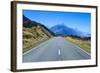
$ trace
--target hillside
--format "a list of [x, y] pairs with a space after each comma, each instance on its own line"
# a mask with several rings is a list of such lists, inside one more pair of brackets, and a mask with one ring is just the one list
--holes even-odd
[[32, 48], [47, 40], [51, 38], [52, 36], [53, 38], [53, 34], [43, 25], [34, 21], [32, 21], [23, 15], [23, 52], [27, 51]]

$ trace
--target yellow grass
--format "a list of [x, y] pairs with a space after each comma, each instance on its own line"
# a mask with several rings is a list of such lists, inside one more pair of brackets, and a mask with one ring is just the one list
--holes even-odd
[[69, 41], [77, 45], [81, 48], [88, 52], [89, 54], [91, 51], [91, 41], [89, 40], [84, 40], [73, 37], [74, 38], [70, 37], [64, 37], [64, 39]]
[[[23, 52], [25, 52], [31, 49], [32, 48], [36, 47], [36, 46], [45, 41], [49, 39], [50, 37], [45, 33], [41, 30], [37, 29], [39, 30], [35, 31], [34, 32], [33, 28], [23, 28]], [[37, 34], [38, 32], [38, 36]], [[35, 27], [34, 26], [34, 28], [35, 28]]]

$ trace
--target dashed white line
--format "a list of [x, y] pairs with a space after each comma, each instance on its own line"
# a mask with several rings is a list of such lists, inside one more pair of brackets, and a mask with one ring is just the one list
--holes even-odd
[[60, 49], [58, 49], [58, 55], [62, 54], [61, 53]]

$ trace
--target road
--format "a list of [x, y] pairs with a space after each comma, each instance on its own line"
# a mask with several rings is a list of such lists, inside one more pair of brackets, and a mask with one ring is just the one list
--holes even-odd
[[75, 60], [90, 59], [91, 58], [90, 54], [89, 54], [82, 49], [77, 46], [76, 45], [65, 40], [61, 37], [53, 37], [55, 38], [51, 38], [50, 40], [44, 42], [36, 47], [31, 49], [31, 50], [28, 51], [23, 54], [23, 62], [33, 62], [48, 61], [54, 61], [69, 60]]

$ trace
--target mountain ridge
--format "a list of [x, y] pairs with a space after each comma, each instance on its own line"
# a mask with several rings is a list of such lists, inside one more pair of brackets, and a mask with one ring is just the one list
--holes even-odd
[[52, 33], [50, 32], [48, 28], [47, 28], [43, 25], [42, 24], [35, 21], [30, 20], [30, 19], [23, 15], [23, 52], [27, 51], [32, 48], [47, 40], [53, 37]]
[[58, 24], [50, 28], [51, 31], [55, 33], [55, 35], [67, 36], [70, 35], [84, 37], [90, 37], [92, 35], [90, 34], [84, 33], [80, 31], [69, 27], [64, 24]]

